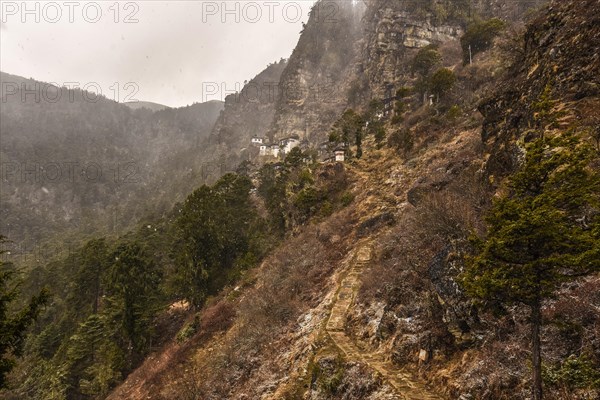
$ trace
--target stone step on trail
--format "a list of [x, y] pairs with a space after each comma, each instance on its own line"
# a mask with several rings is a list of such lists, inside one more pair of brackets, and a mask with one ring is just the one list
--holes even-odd
[[345, 332], [345, 325], [347, 313], [355, 298], [359, 288], [362, 272], [368, 265], [371, 258], [371, 248], [365, 245], [358, 250], [356, 258], [340, 283], [326, 328], [327, 332], [335, 344], [344, 354], [347, 359], [362, 362], [382, 376], [397, 392], [400, 400], [444, 400], [440, 396], [432, 392], [423, 384], [414, 379], [412, 375], [393, 365], [383, 353], [365, 353], [359, 349], [351, 338]]

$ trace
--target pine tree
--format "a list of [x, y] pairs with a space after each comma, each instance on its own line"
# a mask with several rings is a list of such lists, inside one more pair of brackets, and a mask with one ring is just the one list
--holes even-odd
[[417, 53], [412, 61], [411, 67], [412, 71], [418, 73], [421, 78], [428, 78], [433, 68], [441, 62], [442, 58], [440, 54], [436, 45], [430, 45], [423, 48]]
[[204, 185], [189, 195], [181, 209], [176, 223], [178, 232], [174, 247], [174, 257], [178, 267], [178, 274], [184, 297], [197, 307], [201, 306], [208, 295], [216, 293], [229, 279], [228, 274], [235, 265], [238, 258], [247, 255], [256, 217], [256, 213], [251, 202], [250, 193], [252, 182], [248, 177], [227, 174], [211, 187]]
[[109, 257], [108, 246], [104, 238], [90, 240], [86, 243], [81, 250], [79, 260], [80, 264], [75, 277], [74, 297], [70, 301], [88, 314], [91, 310], [92, 315], [98, 313], [102, 291], [101, 281], [109, 262]]
[[590, 166], [595, 154], [591, 147], [583, 143], [570, 132], [558, 137], [537, 139], [528, 146], [524, 166], [508, 180], [509, 194], [496, 201], [486, 220], [488, 227], [487, 237], [477, 243], [477, 253], [469, 261], [462, 279], [467, 293], [492, 305], [524, 304], [531, 311], [533, 383], [533, 399], [538, 400], [542, 398], [541, 354], [540, 331], [542, 323], [541, 311], [544, 300], [552, 296], [561, 283], [568, 282], [600, 270], [600, 176]]
[[108, 272], [106, 286], [107, 295], [106, 300], [107, 304], [105, 312], [111, 316], [111, 320], [117, 323], [121, 332], [121, 337], [131, 356], [135, 357], [141, 355], [146, 350], [151, 336], [151, 323], [157, 311], [158, 291], [161, 278], [158, 268], [141, 245], [135, 242], [123, 242], [117, 248], [113, 255], [113, 263]]
[[438, 100], [453, 88], [456, 82], [456, 77], [454, 73], [450, 70], [446, 68], [442, 68], [434, 73], [431, 77], [429, 81], [429, 88], [432, 94], [435, 95], [437, 100]]
[[[15, 270], [12, 264], [4, 261], [0, 259], [0, 389], [6, 387], [6, 376], [13, 368], [15, 364], [15, 357], [20, 356], [22, 352], [27, 329], [35, 320], [38, 316], [42, 308], [48, 302], [48, 294], [45, 289], [39, 294], [31, 298], [23, 308], [11, 312], [12, 306], [20, 296], [18, 283], [15, 280]], [[0, 236], [0, 246], [7, 242], [5, 236]], [[0, 250], [0, 257], [5, 254], [5, 250]]]
[[279, 169], [273, 164], [264, 164], [259, 171], [259, 184], [257, 190], [259, 195], [264, 199], [267, 210], [269, 214], [269, 222], [273, 234], [278, 237], [283, 237], [286, 227], [286, 216], [285, 209], [287, 201], [286, 190], [289, 174], [286, 169]]
[[357, 148], [357, 158], [362, 157], [362, 144], [363, 128], [364, 122], [361, 116], [351, 109], [347, 109], [343, 114], [335, 123], [330, 134], [329, 141], [336, 145], [341, 144], [343, 145], [346, 153], [345, 155], [347, 159], [352, 158], [351, 143], [353, 141]]
[[467, 29], [461, 40], [461, 45], [463, 52], [463, 62], [465, 65], [469, 63], [472, 57], [481, 52], [488, 50], [492, 46], [494, 39], [506, 28], [506, 23], [498, 18], [493, 18], [489, 20], [473, 22]]

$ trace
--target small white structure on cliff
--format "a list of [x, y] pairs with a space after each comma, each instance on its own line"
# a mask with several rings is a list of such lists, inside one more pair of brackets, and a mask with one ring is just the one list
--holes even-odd
[[270, 154], [270, 146], [264, 143], [259, 146], [259, 155], [262, 156], [266, 156]]
[[270, 148], [270, 155], [277, 158], [279, 157], [280, 150], [280, 146], [277, 144], [272, 144]]
[[297, 137], [291, 136], [293, 137], [288, 137], [280, 140], [279, 145], [283, 154], [287, 154], [294, 148], [299, 146], [300, 145], [300, 141], [298, 137]]
[[259, 148], [259, 156], [268, 156], [278, 158], [290, 153], [293, 149], [300, 146], [305, 146], [307, 150], [310, 146], [310, 144], [307, 140], [301, 141], [297, 135], [292, 136], [281, 139], [275, 143], [269, 143], [268, 139], [256, 136], [251, 139], [251, 145]]

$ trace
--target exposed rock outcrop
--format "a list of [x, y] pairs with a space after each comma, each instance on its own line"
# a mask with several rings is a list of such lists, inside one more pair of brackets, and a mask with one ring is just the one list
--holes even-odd
[[558, 125], [563, 127], [577, 122], [582, 129], [595, 123], [588, 117], [600, 108], [600, 3], [596, 0], [583, 0], [574, 2], [554, 2], [527, 28], [521, 48], [517, 50], [520, 55], [498, 91], [480, 106], [480, 111], [485, 117], [481, 138], [489, 144], [490, 159], [487, 164], [488, 172], [493, 175], [502, 175], [514, 169], [518, 165], [522, 151], [518, 146], [518, 139], [529, 140], [528, 132], [538, 124], [546, 124], [550, 121], [541, 121], [535, 115], [546, 90], [551, 107], [550, 112], [555, 113]]
[[457, 21], [437, 21], [434, 15], [426, 9], [422, 8], [415, 12], [416, 5], [409, 2], [400, 2], [388, 1], [382, 2], [370, 1], [364, 20], [365, 30], [365, 42], [360, 67], [371, 91], [372, 96], [382, 98], [386, 95], [387, 85], [398, 83], [405, 80], [411, 73], [406, 67], [409, 56], [414, 53], [414, 49], [422, 48], [432, 44], [440, 44], [445, 42], [458, 40], [463, 33], [463, 29]]
[[205, 142], [201, 157], [205, 162], [205, 167], [202, 172], [204, 180], [212, 181], [229, 171], [234, 171], [243, 160], [255, 160], [258, 155], [258, 148], [250, 146], [253, 137], [266, 137], [270, 125], [275, 113], [275, 106], [280, 97], [281, 93], [278, 89], [278, 83], [287, 64], [286, 59], [281, 61], [271, 64], [254, 78], [247, 82], [240, 92], [228, 95], [225, 100], [224, 108], [213, 127], [209, 137]]
[[347, 95], [352, 77], [362, 35], [361, 20], [363, 9], [362, 3], [343, 0], [327, 1], [319, 1], [312, 10], [297, 45], [281, 78], [280, 84], [281, 98], [277, 104], [275, 118], [269, 135], [278, 139], [294, 135], [308, 139], [314, 143], [323, 140], [331, 125], [342, 113], [347, 104]]
[[281, 95], [277, 102], [275, 116], [269, 132], [269, 137], [278, 139], [294, 135], [308, 140], [314, 144], [326, 140], [331, 126], [348, 107], [363, 109], [371, 98], [383, 99], [392, 95], [394, 89], [407, 82], [412, 75], [408, 67], [410, 58], [421, 48], [433, 44], [439, 45], [452, 41], [458, 41], [464, 32], [466, 22], [471, 15], [496, 16], [512, 19], [522, 18], [525, 10], [544, 1], [536, 0], [509, 1], [505, 0], [467, 2], [469, 1], [435, 2], [435, 6], [425, 1], [403, 1], [371, 0], [364, 2], [337, 0], [321, 0], [315, 6], [287, 66], [282, 74], [279, 87]]

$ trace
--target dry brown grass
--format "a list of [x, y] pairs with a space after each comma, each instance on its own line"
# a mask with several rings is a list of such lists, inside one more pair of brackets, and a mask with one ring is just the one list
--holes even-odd
[[[233, 388], [239, 389], [263, 366], [273, 362], [272, 355], [281, 353], [282, 349], [274, 348], [285, 335], [297, 328], [296, 321], [301, 314], [321, 301], [325, 291], [330, 289], [331, 282], [330, 277], [350, 249], [356, 222], [351, 205], [321, 223], [305, 227], [301, 233], [285, 242], [268, 257], [255, 275], [255, 285], [243, 291], [237, 305], [237, 313], [233, 327], [212, 354], [210, 360], [206, 359], [199, 362], [200, 370], [189, 367], [184, 382], [172, 392], [184, 399], [216, 399], [231, 398]], [[203, 320], [211, 313], [207, 310], [203, 315]], [[275, 370], [274, 374], [281, 373]]]
[[368, 304], [375, 300], [384, 301], [392, 306], [402, 303], [405, 298], [413, 298], [418, 295], [420, 291], [426, 290], [425, 282], [427, 265], [426, 261], [428, 252], [433, 256], [427, 245], [411, 232], [414, 221], [408, 218], [404, 218], [388, 233], [379, 239], [376, 249], [377, 258], [372, 267], [364, 273], [361, 288], [359, 292], [359, 301]]
[[219, 332], [225, 331], [230, 328], [233, 323], [236, 314], [236, 310], [231, 303], [225, 301], [221, 301], [204, 309], [201, 316], [201, 333], [210, 335]]

